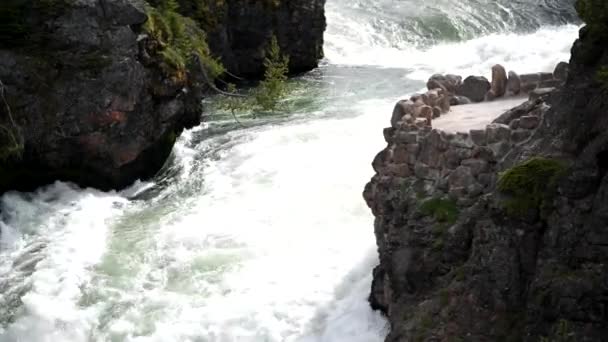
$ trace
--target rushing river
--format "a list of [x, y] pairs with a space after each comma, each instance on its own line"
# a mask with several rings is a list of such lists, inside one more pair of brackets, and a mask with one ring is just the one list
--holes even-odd
[[385, 320], [367, 305], [372, 269], [377, 261], [372, 217], [361, 196], [362, 188], [373, 172], [369, 163], [383, 146], [382, 128], [388, 125], [393, 104], [399, 98], [422, 89], [428, 76], [437, 72], [487, 75], [495, 62], [519, 72], [551, 71], [557, 62], [568, 59], [570, 47], [577, 34], [578, 24], [570, 0], [441, 0], [424, 2], [411, 0], [327, 0], [326, 59], [318, 69], [295, 80], [288, 113], [279, 117], [248, 120], [244, 129], [219, 116], [210, 115], [210, 121], [181, 135], [165, 168], [152, 182], [137, 183], [122, 192], [102, 192], [59, 182], [32, 193], [8, 193], [1, 197], [0, 238], [0, 341], [49, 342], [94, 341], [230, 341], [381, 342], [388, 331]]

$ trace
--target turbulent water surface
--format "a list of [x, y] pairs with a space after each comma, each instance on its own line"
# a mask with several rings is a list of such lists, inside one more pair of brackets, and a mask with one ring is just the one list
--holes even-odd
[[307, 341], [380, 342], [388, 332], [384, 318], [370, 310], [366, 301], [376, 257], [372, 218], [361, 197], [362, 187], [371, 175], [370, 160], [383, 146], [381, 130], [387, 124], [394, 100], [421, 89], [429, 75], [436, 72], [487, 75], [495, 62], [519, 72], [550, 71], [558, 61], [566, 60], [579, 27], [570, 1], [546, 0], [437, 0], [430, 5], [411, 0], [327, 0], [326, 60], [322, 67], [293, 81], [295, 89], [286, 116], [248, 121], [245, 129], [226, 121], [211, 121], [182, 134], [165, 169], [150, 183], [137, 183], [125, 191], [105, 193], [58, 182], [34, 193], [8, 193], [1, 198], [0, 279], [0, 341]]

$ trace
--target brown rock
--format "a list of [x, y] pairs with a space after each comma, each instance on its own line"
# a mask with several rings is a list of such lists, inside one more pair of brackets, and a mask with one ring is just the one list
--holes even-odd
[[507, 86], [507, 95], [518, 95], [521, 91], [521, 80], [519, 76], [516, 72], [512, 71], [509, 71], [508, 75]]
[[507, 74], [505, 69], [502, 65], [498, 64], [492, 67], [492, 75], [491, 90], [496, 97], [500, 97], [504, 96], [506, 92], [508, 79], [507, 78]]

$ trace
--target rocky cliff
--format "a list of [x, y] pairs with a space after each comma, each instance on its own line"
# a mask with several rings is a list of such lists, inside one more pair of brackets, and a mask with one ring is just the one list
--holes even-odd
[[601, 0], [579, 1], [577, 8], [586, 23], [573, 47], [567, 83], [555, 91], [533, 99], [501, 116], [485, 129], [456, 134], [434, 130], [423, 121], [411, 121], [411, 103], [402, 100], [395, 108], [390, 127], [383, 132], [389, 145], [374, 160], [375, 175], [364, 191], [364, 196], [375, 216], [375, 231], [381, 263], [375, 270], [370, 303], [388, 316], [392, 330], [386, 341], [604, 341], [608, 333], [608, 117], [607, 85], [608, 81], [608, 36], [606, 28], [608, 6]]
[[324, 10], [325, 0], [255, 0], [200, 0], [196, 1], [180, 0], [181, 13], [195, 19], [207, 32], [210, 47], [230, 72], [241, 77], [258, 78], [264, 73], [263, 61], [265, 56], [265, 50], [272, 35], [276, 35], [282, 51], [290, 57], [290, 72], [295, 73], [309, 70], [316, 67], [323, 54], [323, 36], [326, 26]]
[[[292, 71], [310, 70], [321, 56], [322, 36], [325, 25], [322, 0], [280, 1], [182, 1], [181, 11], [192, 16], [194, 21], [168, 11], [155, 10], [151, 5], [174, 6], [175, 1], [107, 0], [7, 0], [0, 4], [0, 122], [0, 193], [9, 189], [28, 190], [55, 180], [63, 180], [102, 189], [121, 188], [138, 179], [150, 178], [163, 165], [182, 129], [198, 124], [202, 113], [201, 101], [209, 89], [213, 77], [223, 69], [216, 61], [222, 61], [225, 68], [241, 76], [257, 77], [262, 73], [264, 52], [272, 34], [277, 35], [286, 53], [290, 54]], [[204, 5], [204, 11], [188, 12], [193, 4]]]

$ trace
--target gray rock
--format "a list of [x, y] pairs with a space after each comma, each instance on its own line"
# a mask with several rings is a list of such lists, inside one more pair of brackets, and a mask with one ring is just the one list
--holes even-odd
[[498, 142], [509, 141], [511, 133], [510, 129], [507, 125], [501, 124], [491, 124], [486, 127], [487, 143], [492, 144]]
[[536, 116], [522, 116], [519, 120], [519, 127], [523, 128], [524, 129], [534, 129], [539, 126], [540, 121], [540, 117]]
[[487, 141], [487, 139], [486, 130], [471, 130], [470, 132], [470, 136], [473, 142], [474, 143], [478, 145], [482, 146], [486, 145]]
[[530, 100], [533, 101], [539, 99], [544, 99], [550, 95], [551, 93], [555, 91], [555, 88], [539, 88], [530, 92], [529, 97]]
[[509, 71], [508, 75], [507, 88], [507, 94], [511, 96], [514, 95], [518, 95], [521, 91], [521, 80], [519, 76], [516, 72], [512, 71]]
[[399, 123], [403, 118], [407, 114], [414, 114], [414, 103], [408, 100], [400, 100], [394, 107], [391, 119], [391, 126], [398, 129]]
[[492, 67], [492, 74], [491, 91], [494, 97], [501, 97], [505, 95], [507, 88], [507, 81], [508, 83], [507, 74], [505, 69], [502, 65], [498, 64]]
[[532, 133], [530, 130], [524, 129], [517, 129], [512, 131], [511, 136], [511, 141], [516, 144], [520, 143], [526, 140], [530, 137]]
[[478, 176], [479, 174], [487, 172], [489, 169], [489, 164], [486, 160], [480, 159], [467, 159], [462, 161], [462, 166], [468, 167], [470, 169], [473, 176]]
[[463, 188], [465, 189], [470, 186], [476, 182], [470, 168], [464, 166], [460, 166], [454, 170], [450, 175], [448, 179], [449, 181], [450, 189], [457, 188]]
[[434, 180], [439, 179], [439, 170], [435, 169], [434, 169], [423, 163], [419, 162], [415, 164], [414, 172], [417, 178], [427, 180]]
[[465, 96], [461, 96], [455, 95], [449, 98], [449, 102], [451, 106], [464, 105], [472, 103], [472, 101], [466, 97]]
[[449, 75], [451, 74], [446, 75], [436, 74], [429, 79], [427, 83], [427, 88], [430, 90], [436, 89], [438, 88], [443, 90], [450, 94], [454, 94], [457, 88], [462, 82], [462, 77], [455, 75]]
[[554, 78], [561, 81], [566, 81], [568, 77], [569, 71], [569, 64], [565, 62], [562, 62], [558, 63], [553, 73]]
[[485, 77], [481, 76], [470, 76], [465, 79], [461, 85], [456, 88], [456, 94], [460, 96], [464, 96], [474, 102], [480, 102], [484, 100], [486, 94], [491, 87], [490, 83]]

